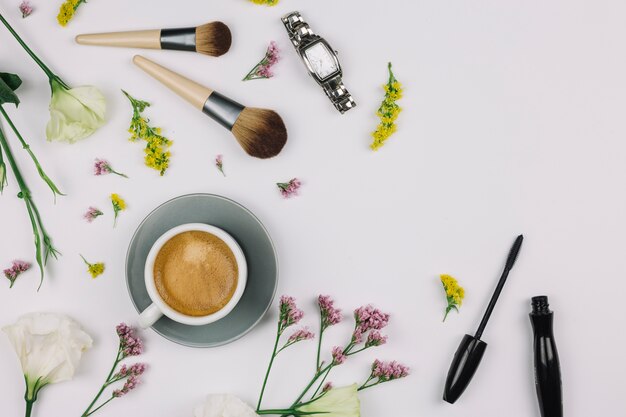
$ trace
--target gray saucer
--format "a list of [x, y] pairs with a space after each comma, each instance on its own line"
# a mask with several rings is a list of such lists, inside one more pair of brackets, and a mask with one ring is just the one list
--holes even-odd
[[267, 231], [260, 221], [247, 209], [236, 202], [220, 196], [209, 194], [191, 194], [175, 198], [159, 206], [144, 219], [131, 239], [126, 260], [126, 278], [130, 297], [138, 312], [142, 311], [151, 304], [145, 285], [144, 276], [145, 263], [149, 250], [158, 237], [171, 228], [186, 223], [204, 223], [213, 225], [226, 231], [239, 243], [245, 255], [248, 267], [248, 279], [245, 291], [240, 301], [232, 312], [219, 321], [204, 326], [189, 326], [178, 323], [164, 316], [153, 325], [153, 329], [162, 336], [177, 343], [194, 347], [214, 347], [231, 342], [243, 336], [257, 324], [267, 311], [270, 306], [276, 291], [278, 276], [278, 265], [274, 246]]

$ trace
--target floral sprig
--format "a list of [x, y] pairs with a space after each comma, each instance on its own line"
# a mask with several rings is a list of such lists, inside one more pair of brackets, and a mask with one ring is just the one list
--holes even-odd
[[[129, 367], [124, 363], [118, 370], [118, 365], [128, 357], [137, 356], [143, 353], [143, 343], [141, 339], [135, 335], [135, 330], [124, 323], [120, 323], [116, 328], [119, 339], [118, 352], [112, 368], [102, 386], [91, 403], [83, 413], [81, 417], [87, 417], [95, 413], [111, 401], [127, 394], [136, 388], [140, 383], [140, 376], [143, 375], [146, 369], [146, 365], [142, 363], [135, 363]], [[124, 380], [123, 387], [112, 390], [109, 398], [96, 407], [96, 404], [106, 389], [110, 386]]]
[[[375, 361], [371, 368], [369, 378], [360, 386], [354, 384], [346, 387], [334, 388], [326, 379], [333, 368], [346, 362], [349, 357], [370, 348], [385, 344], [388, 339], [379, 332], [389, 323], [389, 315], [369, 305], [360, 307], [354, 311], [355, 326], [349, 341], [345, 347], [335, 346], [331, 349], [331, 361], [327, 365], [319, 361], [321, 342], [318, 346], [316, 369], [311, 380], [291, 406], [285, 409], [260, 409], [267, 382], [277, 351], [278, 340], [286, 327], [298, 323], [304, 314], [296, 306], [293, 297], [282, 296], [279, 307], [277, 339], [264, 380], [255, 412], [260, 415], [271, 414], [294, 415], [326, 415], [360, 416], [360, 409], [358, 391], [389, 381], [405, 377], [409, 374], [409, 368], [396, 362], [387, 362]], [[340, 310], [334, 306], [334, 301], [328, 296], [318, 296], [318, 304], [320, 311], [320, 339], [328, 328], [340, 322], [342, 318]], [[308, 401], [303, 401], [304, 396], [318, 384]], [[313, 338], [307, 332], [307, 338]]]
[[121, 173], [114, 170], [111, 165], [107, 160], [96, 158], [94, 164], [94, 175], [99, 176], [110, 174], [114, 174], [125, 178], [129, 177], [125, 174]]
[[110, 197], [111, 199], [112, 205], [114, 212], [114, 228], [116, 225], [117, 219], [120, 212], [125, 210], [127, 206], [125, 200], [121, 198], [118, 194], [113, 193]]
[[267, 49], [264, 57], [250, 71], [241, 81], [245, 81], [257, 79], [265, 79], [273, 77], [272, 67], [278, 62], [280, 58], [278, 46], [275, 41], [271, 41]]
[[226, 175], [223, 168], [223, 156], [222, 154], [218, 154], [215, 159], [215, 165], [216, 167], [223, 176], [227, 176]]
[[91, 263], [87, 261], [83, 255], [79, 255], [87, 266], [89, 274], [91, 275], [92, 279], [94, 279], [104, 273], [105, 269], [105, 264], [101, 262], [95, 263]]
[[462, 304], [465, 294], [464, 289], [459, 285], [457, 280], [453, 277], [449, 275], [443, 274], [440, 277], [446, 296], [447, 304], [443, 321], [445, 321], [447, 317], [449, 312], [454, 309], [455, 311], [459, 312], [459, 308]]
[[95, 207], [91, 206], [90, 206], [87, 211], [83, 216], [83, 217], [86, 221], [90, 223], [92, 222], [98, 217], [104, 214], [102, 211]]
[[297, 178], [292, 178], [289, 182], [285, 183], [276, 183], [277, 186], [280, 192], [283, 197], [288, 198], [298, 195], [298, 191], [303, 183]]
[[69, 22], [74, 16], [77, 10], [80, 5], [88, 2], [85, 0], [66, 0], [61, 6], [57, 18], [58, 23], [62, 26], [66, 26]]
[[145, 154], [144, 160], [145, 165], [160, 172], [161, 177], [164, 175], [169, 166], [171, 153], [169, 149], [172, 143], [172, 141], [162, 135], [162, 129], [158, 127], [150, 127], [148, 118], [141, 116], [145, 109], [150, 106], [150, 103], [145, 101], [136, 99], [123, 90], [122, 91], [130, 102], [133, 109], [133, 114], [129, 129], [131, 136], [129, 140], [133, 142], [140, 140], [146, 141]]
[[14, 260], [11, 267], [3, 270], [4, 275], [10, 282], [10, 288], [12, 288], [16, 280], [22, 273], [27, 271], [31, 266], [31, 264], [27, 262], [19, 260]]
[[32, 13], [34, 9], [30, 3], [29, 1], [25, 0], [19, 5], [19, 10], [22, 14], [22, 18], [25, 18], [32, 14]]
[[375, 131], [372, 133], [373, 141], [369, 148], [376, 150], [383, 146], [387, 140], [397, 129], [395, 122], [401, 110], [400, 106], [395, 102], [402, 97], [402, 86], [397, 80], [392, 70], [392, 65], [389, 61], [388, 66], [389, 77], [387, 84], [383, 86], [385, 91], [385, 96], [377, 112], [380, 122]]
[[249, 0], [253, 3], [259, 5], [276, 6], [274, 5], [278, 4], [279, 0]]

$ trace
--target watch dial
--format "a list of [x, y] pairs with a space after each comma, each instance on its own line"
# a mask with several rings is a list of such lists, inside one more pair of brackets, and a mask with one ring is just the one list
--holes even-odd
[[323, 79], [338, 70], [338, 68], [333, 56], [325, 44], [320, 41], [309, 48], [305, 50], [305, 55], [313, 70], [320, 79]]

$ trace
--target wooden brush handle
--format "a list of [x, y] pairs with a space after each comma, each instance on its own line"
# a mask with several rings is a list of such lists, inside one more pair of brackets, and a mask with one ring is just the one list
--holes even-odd
[[89, 45], [127, 47], [150, 49], [161, 49], [161, 29], [154, 30], [133, 31], [121, 32], [104, 33], [90, 34], [83, 34], [76, 36], [75, 40], [78, 44]]
[[140, 55], [135, 55], [132, 60], [137, 66], [169, 88], [177, 94], [186, 100], [198, 109], [202, 110], [204, 105], [208, 98], [214, 91], [178, 74]]

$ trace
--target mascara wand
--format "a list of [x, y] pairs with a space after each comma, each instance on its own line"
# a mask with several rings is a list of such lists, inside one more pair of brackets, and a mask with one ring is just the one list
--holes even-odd
[[448, 373], [445, 385], [443, 400], [452, 404], [460, 397], [469, 384], [477, 369], [481, 361], [486, 348], [487, 344], [480, 339], [483, 333], [511, 270], [514, 265], [522, 245], [523, 235], [519, 235], [512, 246], [507, 259], [504, 269], [485, 312], [476, 332], [474, 336], [466, 334], [463, 338], [455, 354]]

